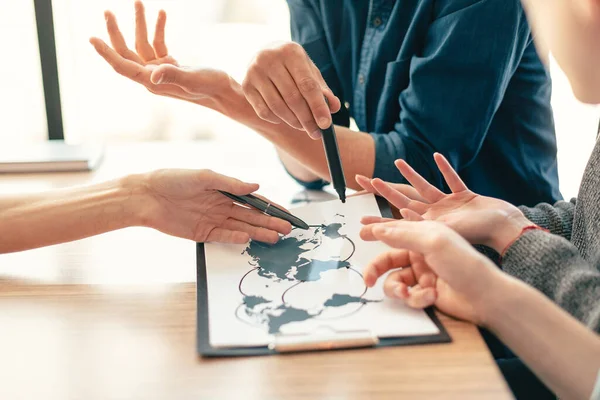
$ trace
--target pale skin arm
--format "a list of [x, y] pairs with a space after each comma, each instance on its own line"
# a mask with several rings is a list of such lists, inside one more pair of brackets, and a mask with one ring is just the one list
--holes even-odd
[[537, 47], [545, 52], [549, 49], [570, 80], [573, 91], [580, 101], [588, 103], [600, 103], [600, 76], [597, 67], [600, 63], [600, 0], [551, 0], [522, 0], [525, 9], [533, 31]]
[[[240, 85], [232, 80], [227, 90], [215, 96], [207, 106], [218, 111], [227, 116], [250, 127], [277, 147], [282, 160], [290, 172], [300, 180], [311, 181], [319, 178], [329, 180], [329, 172], [322, 142], [318, 140], [313, 140], [309, 136], [286, 124], [274, 124], [264, 120], [258, 116], [245, 97]], [[365, 133], [353, 131], [345, 127], [335, 126], [337, 139], [347, 184], [351, 189], [361, 189], [354, 179], [357, 174], [369, 176], [373, 175], [375, 160], [375, 143], [371, 136]], [[164, 68], [166, 72], [176, 71], [167, 66], [161, 67], [156, 73]], [[192, 86], [194, 78], [190, 77], [190, 81], [180, 84]], [[184, 78], [184, 74], [178, 73], [177, 76]]]
[[160, 170], [149, 173], [129, 176], [120, 179], [92, 185], [65, 189], [30, 195], [0, 197], [0, 253], [14, 252], [76, 240], [131, 226], [140, 226], [152, 228], [167, 234], [199, 242], [245, 243], [250, 239], [273, 243], [279, 239], [279, 235], [291, 232], [291, 224], [235, 204], [216, 190], [223, 190], [240, 196], [257, 191], [259, 185], [247, 183], [206, 170]]
[[79, 188], [62, 190], [25, 196], [14, 196], [0, 199], [0, 208], [2, 212], [2, 218], [0, 222], [0, 253], [13, 252], [71, 241], [131, 226], [142, 225], [142, 220], [135, 206], [142, 193], [133, 193], [117, 182], [107, 182], [97, 185]]
[[[120, 74], [143, 85], [153, 93], [184, 100], [212, 109], [249, 127], [274, 144], [278, 149], [284, 163], [290, 172], [299, 179], [305, 181], [312, 181], [319, 178], [329, 180], [329, 172], [321, 140], [312, 140], [306, 133], [285, 123], [273, 123], [260, 117], [247, 99], [242, 86], [222, 71], [207, 69], [187, 69], [178, 67], [176, 62], [168, 53], [164, 38], [166, 15], [162, 10], [158, 18], [152, 46], [148, 43], [144, 9], [141, 2], [136, 2], [136, 52], [129, 49], [118, 27], [115, 16], [109, 12], [105, 13], [106, 23], [110, 38], [112, 48], [96, 37], [90, 40], [99, 54]], [[375, 160], [375, 143], [369, 134], [353, 131], [347, 128], [337, 126], [336, 131], [338, 143], [348, 186], [353, 189], [361, 188], [354, 180], [356, 173], [370, 177], [373, 175]], [[339, 109], [339, 100], [333, 96], [329, 98], [331, 104]], [[311, 128], [307, 126], [307, 131], [312, 132]], [[332, 116], [328, 113], [329, 122]]]
[[489, 302], [486, 326], [498, 336], [500, 340], [508, 346], [535, 372], [538, 377], [562, 399], [589, 399], [595, 383], [600, 366], [600, 338], [536, 290], [515, 279], [507, 279], [507, 282], [496, 287], [495, 301]]
[[381, 240], [393, 249], [379, 256], [366, 267], [364, 273], [366, 285], [372, 286], [378, 278], [390, 271], [384, 283], [384, 290], [387, 296], [403, 298], [410, 307], [423, 308], [434, 305], [443, 312], [484, 326], [491, 330], [527, 364], [543, 382], [562, 399], [589, 399], [600, 367], [600, 338], [536, 290], [522, 282], [503, 273], [482, 255], [478, 253], [454, 231], [442, 224], [429, 221], [413, 222], [395, 221], [364, 227], [361, 236], [370, 240]]

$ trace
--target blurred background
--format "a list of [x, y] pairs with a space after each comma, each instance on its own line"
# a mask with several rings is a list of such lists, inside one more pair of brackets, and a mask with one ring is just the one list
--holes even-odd
[[[216, 113], [188, 103], [152, 95], [139, 85], [116, 74], [95, 52], [87, 40], [93, 35], [108, 41], [102, 12], [108, 9], [115, 13], [128, 44], [133, 48], [134, 28], [134, 13], [133, 0], [54, 0], [53, 4], [65, 134], [66, 141], [73, 143], [96, 141], [112, 142], [209, 140], [216, 141], [234, 140], [250, 149], [268, 145], [264, 140], [244, 127]], [[182, 65], [214, 67], [225, 70], [240, 82], [243, 78], [245, 71], [254, 54], [270, 43], [289, 39], [289, 14], [285, 0], [147, 0], [145, 4], [150, 39], [158, 11], [162, 8], [168, 12], [166, 38], [170, 54]], [[23, 143], [46, 140], [47, 132], [34, 12], [33, 0], [0, 0], [0, 13], [3, 17], [0, 32], [2, 43], [0, 69], [0, 122], [0, 146], [7, 143]], [[554, 82], [553, 104], [559, 144], [559, 167], [562, 193], [568, 198], [576, 194], [584, 167], [595, 141], [599, 115], [598, 108], [580, 104], [574, 99], [568, 83], [559, 68], [552, 62], [551, 69]]]

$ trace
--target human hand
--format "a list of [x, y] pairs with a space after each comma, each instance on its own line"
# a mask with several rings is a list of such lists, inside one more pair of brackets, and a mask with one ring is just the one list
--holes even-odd
[[[441, 154], [435, 153], [434, 159], [452, 193], [445, 194], [429, 183], [403, 160], [397, 160], [396, 165], [402, 174], [414, 188], [420, 197], [405, 188], [398, 189], [390, 184], [379, 179], [375, 179], [370, 182], [373, 189], [401, 211], [403, 218], [410, 214], [408, 210], [413, 212], [412, 219], [415, 219], [414, 214], [421, 215], [424, 219], [441, 221], [449, 226], [473, 244], [482, 244], [501, 252], [521, 233], [523, 228], [531, 224], [518, 208], [502, 200], [479, 195], [469, 190], [464, 183], [445, 158]], [[361, 222], [365, 224], [380, 222], [379, 217], [364, 217]]]
[[106, 25], [112, 48], [99, 38], [91, 38], [90, 42], [96, 50], [113, 68], [116, 72], [142, 85], [152, 93], [205, 105], [204, 101], [210, 100], [230, 84], [230, 78], [225, 72], [206, 68], [192, 70], [192, 69], [180, 67], [174, 58], [168, 54], [165, 37], [166, 14], [164, 10], [160, 11], [157, 19], [154, 39], [152, 46], [148, 41], [144, 7], [142, 1], [135, 1], [136, 19], [136, 29], [135, 52], [129, 49], [120, 31], [114, 14], [109, 11], [105, 12]]
[[286, 221], [268, 216], [258, 211], [234, 204], [232, 200], [217, 191], [226, 191], [236, 195], [244, 195], [254, 192], [260, 187], [256, 184], [250, 184], [207, 170], [188, 170], [164, 169], [141, 175], [135, 175], [124, 179], [124, 186], [130, 189], [138, 201], [136, 207], [141, 214], [142, 225], [156, 229], [167, 234], [201, 242], [246, 243], [249, 239], [271, 243], [277, 242], [280, 234], [287, 234], [291, 232], [291, 225]]
[[[320, 72], [300, 44], [289, 42], [262, 51], [255, 57], [250, 66], [242, 86], [245, 96], [254, 109], [257, 115], [264, 120], [277, 124], [283, 122], [297, 129], [306, 131], [314, 140], [321, 137], [320, 129], [327, 129], [332, 123], [331, 114], [339, 111], [341, 104], [340, 100], [335, 96], [324, 80]], [[325, 96], [329, 104], [325, 100]]]
[[441, 223], [430, 221], [413, 222], [407, 221], [395, 221], [364, 226], [361, 232], [361, 238], [368, 240], [381, 240], [393, 249], [376, 257], [363, 271], [366, 286], [372, 287], [379, 278], [391, 270], [384, 283], [384, 291], [387, 296], [404, 299], [407, 305], [416, 308], [424, 308], [434, 305], [441, 311], [455, 317], [482, 325], [486, 320], [486, 311], [494, 299], [489, 290], [505, 277], [489, 260], [478, 252], [453, 230]]

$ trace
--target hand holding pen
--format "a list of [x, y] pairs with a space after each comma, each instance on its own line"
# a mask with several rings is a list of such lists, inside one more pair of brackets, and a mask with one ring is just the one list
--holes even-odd
[[304, 221], [284, 210], [258, 197], [251, 194], [240, 196], [235, 195], [228, 192], [219, 190], [220, 193], [228, 197], [238, 203], [238, 204], [250, 206], [261, 211], [265, 214], [271, 216], [287, 221], [295, 227], [305, 230], [309, 229], [309, 226]]
[[321, 130], [329, 128], [332, 123], [331, 114], [340, 111], [341, 103], [328, 86], [317, 67], [300, 44], [289, 42], [261, 51], [255, 58], [249, 68], [242, 86], [246, 97], [256, 112], [262, 119], [277, 124], [283, 122], [297, 129], [306, 131], [311, 138], [318, 140], [321, 136]]

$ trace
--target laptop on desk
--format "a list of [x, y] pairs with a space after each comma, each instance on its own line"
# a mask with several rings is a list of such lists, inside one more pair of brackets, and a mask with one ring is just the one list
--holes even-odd
[[38, 143], [0, 146], [0, 173], [26, 173], [90, 171], [96, 168], [99, 164], [103, 157], [104, 149], [103, 145], [93, 144], [80, 144], [78, 145], [68, 144], [63, 141], [55, 140]]

